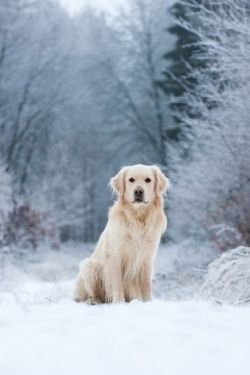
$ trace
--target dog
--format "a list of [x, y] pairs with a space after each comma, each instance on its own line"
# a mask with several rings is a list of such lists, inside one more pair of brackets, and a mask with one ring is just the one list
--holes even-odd
[[79, 302], [84, 301], [90, 304], [127, 302], [136, 299], [148, 302], [152, 297], [152, 288], [153, 266], [156, 252], [160, 242], [161, 235], [165, 232], [167, 225], [167, 219], [164, 212], [164, 201], [163, 196], [169, 186], [169, 180], [157, 166], [148, 166], [139, 164], [122, 168], [110, 181], [110, 186], [119, 198], [110, 209], [107, 224], [101, 235], [92, 255], [80, 263], [79, 272], [76, 279], [74, 295], [75, 301]]

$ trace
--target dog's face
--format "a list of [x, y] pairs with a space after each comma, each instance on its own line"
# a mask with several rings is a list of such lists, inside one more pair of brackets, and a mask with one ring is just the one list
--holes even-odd
[[115, 176], [111, 180], [110, 184], [112, 188], [118, 195], [124, 199], [126, 203], [132, 204], [136, 207], [152, 203], [155, 199], [161, 195], [166, 192], [169, 186], [169, 181], [163, 174], [159, 168], [155, 166], [135, 165], [131, 166], [122, 168], [120, 172]]

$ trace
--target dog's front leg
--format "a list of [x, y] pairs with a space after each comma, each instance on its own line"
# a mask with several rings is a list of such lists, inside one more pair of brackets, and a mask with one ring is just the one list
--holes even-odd
[[125, 302], [124, 293], [123, 280], [122, 275], [122, 271], [121, 262], [118, 261], [118, 259], [116, 263], [117, 263], [111, 272], [112, 272], [112, 302], [115, 303]]
[[111, 258], [113, 259], [109, 259], [109, 266], [106, 271], [105, 274], [105, 286], [107, 298], [107, 302], [119, 303], [125, 301], [124, 294], [123, 282], [122, 273], [122, 269], [121, 262], [118, 256], [115, 256]]
[[152, 266], [151, 264], [146, 262], [145, 264], [144, 262], [140, 275], [140, 282], [141, 296], [143, 301], [150, 301], [152, 298]]

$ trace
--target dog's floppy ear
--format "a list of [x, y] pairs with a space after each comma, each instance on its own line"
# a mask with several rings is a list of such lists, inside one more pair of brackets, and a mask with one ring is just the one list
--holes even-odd
[[152, 167], [155, 175], [155, 179], [156, 181], [155, 185], [156, 191], [158, 194], [162, 194], [166, 193], [166, 192], [169, 188], [170, 184], [169, 180], [162, 172], [157, 166], [154, 166]]
[[126, 169], [126, 167], [124, 167], [113, 177], [111, 179], [109, 184], [113, 191], [114, 192], [118, 195], [123, 195], [124, 189], [124, 177]]

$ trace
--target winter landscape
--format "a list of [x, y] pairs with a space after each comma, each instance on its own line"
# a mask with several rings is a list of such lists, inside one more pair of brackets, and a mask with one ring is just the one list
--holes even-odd
[[[250, 6], [248, 0], [147, 0], [111, 1], [1, 0], [0, 9], [0, 375], [108, 374], [121, 375], [148, 374], [148, 375], [250, 374], [249, 342], [250, 332], [250, 110]], [[170, 179], [171, 187], [166, 197], [167, 231], [164, 235], [156, 258], [153, 283], [154, 297], [150, 302], [133, 301], [129, 303], [93, 305], [75, 302], [72, 297], [79, 261], [90, 255], [107, 220], [108, 209], [115, 199], [108, 186], [110, 179], [122, 166], [136, 164], [158, 165]]]

